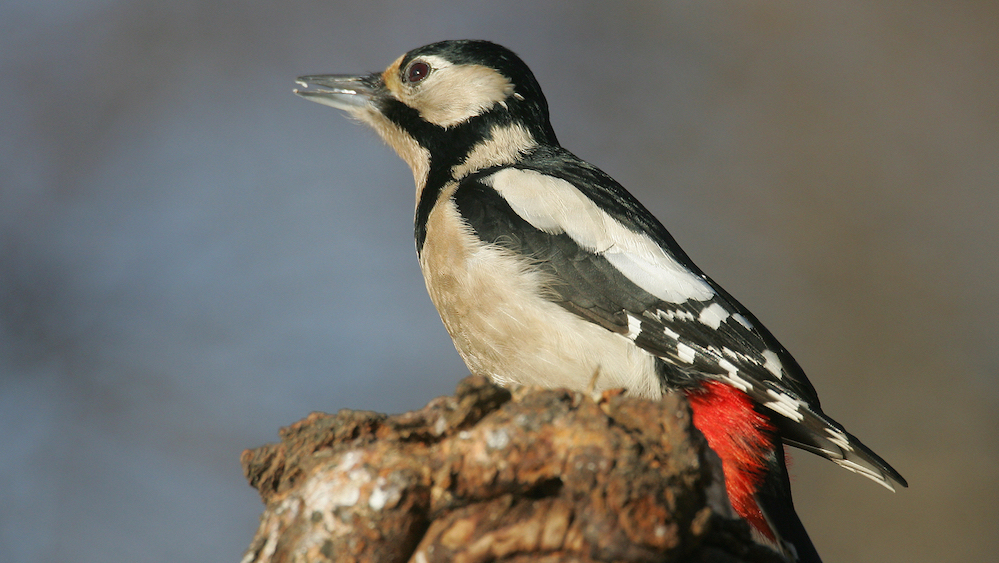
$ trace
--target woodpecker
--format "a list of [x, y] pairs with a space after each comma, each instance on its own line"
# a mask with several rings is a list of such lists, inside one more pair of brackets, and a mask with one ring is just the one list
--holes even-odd
[[296, 95], [336, 108], [374, 128], [411, 168], [416, 182], [415, 238], [419, 262], [429, 294], [469, 371], [488, 376], [498, 383], [599, 390], [624, 388], [633, 394], [654, 399], [673, 391], [687, 396], [695, 424], [722, 461], [728, 495], [735, 511], [751, 524], [759, 540], [774, 546], [790, 561], [815, 562], [820, 559], [793, 507], [783, 444], [821, 455], [894, 491], [894, 485], [908, 486], [899, 473], [821, 410], [818, 395], [796, 361], [755, 316], [692, 262], [663, 225], [612, 177], [560, 146], [550, 122], [547, 102], [530, 68], [510, 50], [484, 40], [449, 40], [421, 47], [402, 55], [383, 72], [366, 75], [322, 75], [298, 77]]

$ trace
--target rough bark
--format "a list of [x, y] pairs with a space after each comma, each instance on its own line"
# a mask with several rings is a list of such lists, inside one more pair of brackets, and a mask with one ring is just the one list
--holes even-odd
[[563, 390], [520, 389], [510, 392], [476, 376], [462, 380], [454, 396], [437, 398], [421, 410], [394, 416], [345, 410], [335, 415], [316, 413], [280, 432], [282, 442], [243, 452], [242, 461], [246, 478], [260, 493], [266, 506], [257, 532], [243, 559], [244, 563], [352, 561], [428, 563], [446, 560], [467, 563], [494, 561], [749, 562], [782, 561], [776, 554], [752, 542], [746, 523], [732, 519], [717, 459], [691, 424], [689, 409], [681, 396], [649, 401], [607, 392], [596, 402], [585, 394]]

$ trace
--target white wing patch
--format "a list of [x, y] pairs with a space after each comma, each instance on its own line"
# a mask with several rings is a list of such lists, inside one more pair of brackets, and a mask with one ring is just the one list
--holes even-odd
[[732, 315], [733, 320], [734, 319], [746, 328], [752, 331], [753, 325], [742, 315], [737, 313]]
[[779, 379], [783, 378], [782, 364], [776, 353], [771, 350], [767, 349], [762, 354], [765, 360], [764, 367]]
[[535, 171], [510, 168], [504, 168], [483, 180], [503, 196], [516, 213], [535, 227], [550, 234], [567, 233], [580, 245], [594, 252], [604, 252], [614, 244], [607, 235], [605, 221], [610, 218], [570, 183]]
[[764, 404], [765, 406], [778, 413], [796, 422], [800, 422], [805, 418], [800, 409], [802, 402], [784, 393], [780, 393], [768, 388], [767, 394], [775, 399]]
[[690, 364], [694, 363], [695, 355], [695, 350], [691, 347], [687, 345], [682, 342], [677, 342], [677, 353], [680, 360]]
[[842, 467], [851, 471], [870, 478], [895, 493], [895, 489], [891, 482], [879, 471], [873, 470], [848, 459], [830, 458], [830, 460]]
[[728, 375], [724, 378], [728, 383], [746, 393], [748, 393], [752, 387], [752, 384], [738, 375], [738, 368], [726, 359], [723, 358], [718, 361], [718, 366], [727, 371]]
[[719, 327], [730, 315], [728, 311], [718, 303], [714, 303], [702, 310], [697, 320], [713, 329], [717, 330]]
[[628, 331], [627, 336], [630, 340], [634, 341], [640, 335], [641, 331], [641, 320], [636, 317], [632, 315], [627, 315], [628, 321]]
[[691, 312], [684, 310], [658, 310], [654, 313], [658, 319], [665, 322], [678, 320], [683, 321], [693, 321], [694, 317]]
[[837, 429], [830, 427], [826, 427], [825, 431], [829, 440], [841, 448], [846, 451], [853, 451], [853, 448], [850, 444], [847, 436], [842, 432]]
[[[629, 231], [615, 222], [625, 236], [643, 239], [652, 247], [658, 250], [659, 256], [654, 253], [643, 255], [627, 251], [618, 251], [616, 246], [614, 250], [602, 253], [611, 264], [640, 288], [666, 302], [673, 303], [682, 303], [688, 300], [704, 301], [715, 295], [713, 289], [699, 277], [692, 274], [677, 262], [668, 256], [646, 236]], [[608, 215], [608, 220], [613, 220]]]
[[550, 234], [566, 234], [582, 247], [592, 252], [602, 255], [619, 271], [644, 290], [666, 302], [679, 303], [689, 300], [705, 301], [714, 296], [715, 292], [707, 282], [679, 263], [647, 235], [631, 231], [601, 209], [570, 182], [530, 170], [505, 168], [484, 179], [508, 202], [516, 213], [536, 228]]

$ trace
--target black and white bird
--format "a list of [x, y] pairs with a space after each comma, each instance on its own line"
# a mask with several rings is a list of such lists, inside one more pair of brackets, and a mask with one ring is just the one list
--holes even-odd
[[821, 410], [818, 395], [795, 360], [754, 315], [694, 265], [663, 225], [614, 179], [561, 147], [550, 124], [547, 102], [531, 70], [510, 50], [487, 41], [442, 41], [407, 52], [383, 72], [359, 76], [336, 75], [302, 76], [296, 95], [343, 110], [374, 128], [413, 170], [417, 192], [415, 230], [417, 253], [428, 291], [460, 355], [473, 373], [489, 376], [498, 383], [588, 389], [596, 374], [596, 390], [624, 388], [633, 394], [656, 399], [673, 390], [687, 394], [695, 422], [722, 461], [730, 502], [761, 536], [794, 561], [820, 560], [793, 508], [782, 443], [811, 451], [894, 490], [893, 484], [907, 485], [901, 475]]

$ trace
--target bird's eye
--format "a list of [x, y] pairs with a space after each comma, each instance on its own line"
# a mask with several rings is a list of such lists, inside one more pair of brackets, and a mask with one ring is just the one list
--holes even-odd
[[408, 83], [416, 83], [424, 79], [431, 72], [431, 67], [426, 62], [420, 61], [414, 61], [408, 68], [406, 72], [406, 78]]

